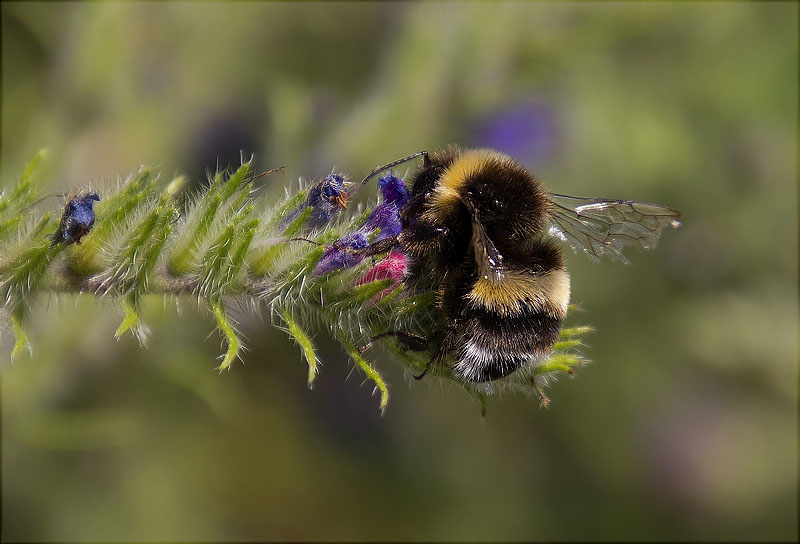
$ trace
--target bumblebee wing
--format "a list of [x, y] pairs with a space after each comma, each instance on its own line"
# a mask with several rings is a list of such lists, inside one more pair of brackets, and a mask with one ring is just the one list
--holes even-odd
[[681, 212], [661, 205], [625, 200], [600, 199], [579, 197], [550, 193], [548, 197], [549, 223], [547, 227], [549, 234], [566, 242], [575, 249], [585, 252], [593, 261], [603, 256], [629, 264], [622, 251], [626, 246], [637, 246], [643, 249], [649, 249], [656, 246], [662, 229], [667, 226], [677, 228], [680, 224]]
[[473, 228], [473, 246], [475, 259], [478, 266], [479, 275], [484, 278], [494, 281], [498, 281], [502, 278], [503, 258], [492, 241], [487, 234], [484, 226], [480, 218], [480, 212], [468, 196], [462, 200], [470, 212]]
[[503, 258], [492, 241], [488, 236], [482, 224], [473, 218], [473, 227], [474, 237], [473, 241], [475, 256], [480, 276], [486, 279], [491, 279], [496, 282], [502, 278], [502, 266]]

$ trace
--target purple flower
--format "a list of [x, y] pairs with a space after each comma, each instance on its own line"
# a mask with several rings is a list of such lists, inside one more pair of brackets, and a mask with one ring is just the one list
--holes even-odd
[[383, 197], [383, 202], [377, 206], [370, 214], [360, 229], [369, 232], [380, 229], [377, 240], [398, 235], [402, 229], [402, 221], [399, 212], [409, 199], [409, 191], [402, 179], [389, 175], [378, 180], [378, 185]]
[[390, 204], [395, 204], [399, 210], [408, 202], [410, 193], [403, 180], [394, 176], [391, 173], [385, 177], [378, 178], [378, 187], [382, 194], [385, 203]]
[[[365, 248], [368, 244], [366, 235], [380, 229], [375, 241], [398, 235], [402, 231], [401, 209], [409, 201], [409, 191], [402, 179], [389, 175], [378, 179], [378, 185], [384, 201], [374, 208], [367, 218], [354, 233], [345, 236], [341, 238], [331, 246], [327, 248], [314, 270], [314, 274], [320, 275], [328, 273], [339, 268], [353, 266], [363, 259], [363, 255], [353, 254], [353, 250]], [[312, 193], [315, 201], [322, 204], [325, 200], [324, 186], [318, 191]], [[346, 195], [341, 190], [341, 183], [334, 187], [342, 196]], [[309, 193], [309, 203], [313, 197]]]
[[332, 245], [326, 248], [322, 256], [318, 262], [313, 272], [316, 275], [323, 275], [343, 267], [349, 267], [355, 265], [364, 258], [364, 254], [355, 254], [350, 251], [365, 248], [368, 244], [365, 234], [359, 231], [357, 231], [341, 238]]
[[310, 189], [306, 204], [313, 207], [312, 217], [318, 222], [326, 223], [340, 209], [346, 209], [346, 193], [342, 189], [344, 181], [343, 176], [332, 174], [317, 183]]
[[402, 229], [402, 223], [398, 207], [394, 204], [384, 202], [379, 205], [372, 211], [360, 229], [369, 232], [380, 229], [379, 233], [376, 240], [398, 235]]
[[326, 223], [341, 209], [346, 209], [347, 192], [343, 190], [344, 178], [339, 175], [331, 174], [313, 185], [309, 191], [308, 198], [281, 221], [281, 228], [285, 227], [309, 206], [313, 208], [309, 222], [311, 226], [320, 226]]
[[82, 237], [89, 233], [95, 222], [95, 213], [93, 209], [93, 202], [101, 200], [95, 191], [88, 191], [79, 193], [69, 199], [65, 206], [59, 226], [53, 236], [51, 245], [55, 245], [60, 242], [64, 242], [68, 245], [76, 242], [79, 246]]

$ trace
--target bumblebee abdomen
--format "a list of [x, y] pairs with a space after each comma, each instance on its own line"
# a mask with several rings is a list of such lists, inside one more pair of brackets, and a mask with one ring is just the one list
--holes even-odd
[[494, 380], [509, 374], [530, 360], [540, 360], [548, 356], [559, 335], [569, 301], [569, 276], [563, 268], [555, 268], [546, 272], [535, 273], [528, 271], [507, 271], [500, 282], [479, 278], [465, 297], [466, 303], [462, 311], [457, 342], [458, 348], [454, 370], [467, 381], [478, 382]]
[[459, 374], [469, 381], [478, 382], [493, 380], [508, 375], [531, 360], [541, 360], [549, 354], [560, 333], [563, 318], [530, 307], [514, 318], [502, 317], [493, 312], [475, 310], [463, 326], [461, 338], [461, 345], [454, 368]]

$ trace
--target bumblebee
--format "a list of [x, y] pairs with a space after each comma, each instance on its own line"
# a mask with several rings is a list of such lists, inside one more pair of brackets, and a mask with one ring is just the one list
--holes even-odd
[[394, 337], [406, 349], [430, 352], [431, 358], [420, 378], [433, 366], [451, 361], [454, 376], [468, 382], [487, 382], [502, 378], [525, 366], [547, 358], [559, 336], [570, 300], [570, 280], [557, 239], [596, 259], [604, 255], [627, 263], [622, 251], [625, 246], [654, 247], [664, 226], [679, 227], [680, 212], [663, 206], [632, 201], [574, 197], [545, 192], [539, 181], [514, 159], [502, 153], [485, 149], [463, 150], [453, 147], [435, 153], [419, 152], [375, 169], [362, 181], [362, 185], [379, 172], [421, 156], [424, 163], [413, 173], [410, 199], [401, 211], [402, 229], [398, 235], [375, 242], [357, 252], [373, 256], [398, 246], [415, 264], [407, 281], [432, 283], [438, 292], [438, 305], [444, 318], [442, 325], [425, 337], [405, 331], [387, 331], [371, 339], [362, 351], [379, 338]]

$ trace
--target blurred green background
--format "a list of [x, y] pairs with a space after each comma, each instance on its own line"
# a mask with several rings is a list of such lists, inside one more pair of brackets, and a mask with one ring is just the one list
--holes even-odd
[[73, 185], [110, 183], [144, 163], [203, 182], [207, 172], [255, 152], [258, 169], [286, 165], [287, 176], [267, 178], [277, 195], [281, 185], [342, 170], [358, 177], [373, 166], [421, 149], [435, 150], [449, 143], [495, 147], [514, 154], [556, 192], [655, 201], [684, 211], [683, 228], [666, 232], [658, 251], [628, 254], [634, 266], [590, 262], [568, 250], [578, 322], [595, 326], [584, 354], [595, 362], [551, 389], [552, 408], [541, 410], [536, 399], [507, 395], [492, 399], [486, 419], [465, 392], [432, 379], [415, 382], [377, 349], [371, 355], [392, 386], [388, 411], [380, 417], [377, 398], [341, 352], [318, 331], [325, 360], [313, 391], [305, 387], [307, 369], [298, 349], [263, 316], [244, 310], [238, 315], [250, 346], [243, 363], [221, 376], [214, 372], [221, 343], [210, 316], [197, 310], [193, 299], [150, 299], [144, 313], [153, 331], [151, 346], [141, 350], [133, 338], [112, 339], [121, 315], [110, 300], [58, 295], [31, 301], [33, 356], [8, 362], [9, 330], [2, 332], [2, 535], [5, 540], [282, 540], [797, 539], [797, 276], [798, 4], [713, 3], [331, 4], [231, 3], [2, 3], [2, 181], [8, 186], [39, 147], [50, 146], [49, 161], [39, 177], [43, 192], [59, 192]]

